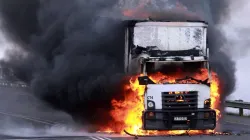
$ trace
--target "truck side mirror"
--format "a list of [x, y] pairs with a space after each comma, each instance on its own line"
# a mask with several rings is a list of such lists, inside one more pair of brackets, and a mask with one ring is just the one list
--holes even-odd
[[147, 76], [140, 76], [139, 78], [138, 76], [139, 85], [143, 85], [152, 84], [156, 84]]

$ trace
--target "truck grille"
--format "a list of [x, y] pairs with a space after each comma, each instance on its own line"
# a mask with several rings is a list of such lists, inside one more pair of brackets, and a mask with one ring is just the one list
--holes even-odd
[[198, 108], [198, 92], [196, 91], [186, 91], [182, 92], [162, 92], [162, 109], [167, 110], [193, 110]]

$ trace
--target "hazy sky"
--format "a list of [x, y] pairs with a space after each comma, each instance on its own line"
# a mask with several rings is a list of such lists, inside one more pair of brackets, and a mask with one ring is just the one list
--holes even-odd
[[[227, 37], [230, 41], [229, 45], [231, 46], [236, 60], [236, 66], [237, 70], [236, 75], [237, 79], [236, 88], [235, 92], [228, 98], [233, 100], [237, 99], [241, 99], [248, 100], [250, 103], [249, 88], [250, 90], [249, 84], [250, 76], [249, 71], [250, 73], [250, 52], [249, 54], [250, 46], [250, 21], [249, 17], [250, 7], [250, 1], [248, 0], [238, 0], [238, 4], [234, 4], [230, 9], [231, 13], [230, 14], [231, 18], [228, 22], [224, 23], [223, 28], [227, 36]], [[239, 7], [240, 2], [241, 3], [244, 2], [244, 6], [243, 7]]]

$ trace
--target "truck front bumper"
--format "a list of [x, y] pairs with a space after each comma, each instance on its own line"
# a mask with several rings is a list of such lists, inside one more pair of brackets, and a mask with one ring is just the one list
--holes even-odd
[[144, 130], [211, 130], [215, 129], [216, 125], [216, 113], [214, 110], [208, 109], [198, 109], [196, 110], [177, 110], [173, 111], [173, 110], [169, 111], [163, 110], [145, 110], [142, 117]]

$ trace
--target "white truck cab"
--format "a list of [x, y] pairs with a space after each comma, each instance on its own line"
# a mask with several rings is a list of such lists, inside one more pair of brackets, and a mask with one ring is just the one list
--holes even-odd
[[[140, 85], [145, 85], [144, 104], [144, 110], [142, 115], [143, 127], [146, 130], [200, 130], [215, 129], [216, 125], [216, 114], [215, 110], [211, 109], [210, 96], [210, 86], [209, 81], [211, 80], [209, 64], [209, 49], [207, 46], [207, 30], [208, 24], [202, 21], [188, 21], [184, 22], [162, 21], [131, 21], [126, 31], [125, 46], [125, 72], [130, 73], [135, 71], [144, 75], [138, 78]], [[155, 70], [162, 65], [166, 65], [166, 69], [169, 63], [176, 65], [187, 65], [196, 63], [208, 72], [206, 80], [202, 81], [202, 80], [193, 78], [192, 75], [187, 75], [179, 79], [175, 79], [176, 82], [172, 83], [155, 83], [148, 75], [149, 71]], [[195, 83], [189, 82], [183, 83], [182, 80], [187, 80], [190, 79], [196, 81]]]

